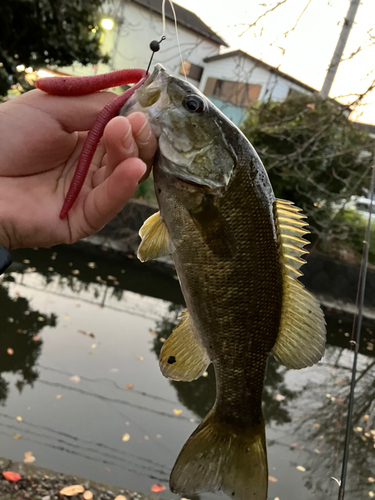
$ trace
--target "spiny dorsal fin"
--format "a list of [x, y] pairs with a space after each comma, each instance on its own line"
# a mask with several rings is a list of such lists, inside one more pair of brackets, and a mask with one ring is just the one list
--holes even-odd
[[137, 252], [138, 259], [143, 262], [149, 260], [168, 255], [174, 251], [174, 247], [169, 237], [166, 225], [165, 224], [160, 212], [156, 212], [146, 220], [140, 229], [139, 234], [142, 240]]
[[191, 327], [191, 322], [186, 308], [182, 313], [180, 317], [182, 321], [178, 325], [163, 346], [160, 354], [159, 363], [160, 368], [164, 376], [170, 379], [189, 382], [199, 378], [207, 368], [210, 362], [207, 352], [197, 339]]
[[323, 356], [326, 338], [326, 333], [324, 317], [320, 307], [315, 298], [305, 290], [303, 286], [296, 278], [302, 274], [298, 269], [306, 262], [300, 257], [308, 252], [302, 248], [308, 242], [301, 237], [309, 232], [302, 228], [308, 224], [302, 220], [306, 217], [290, 202], [282, 200], [276, 200], [275, 207], [275, 216], [278, 228], [278, 234], [281, 245], [284, 272], [283, 299], [281, 319], [279, 333], [272, 352], [286, 367], [298, 369], [315, 364]]

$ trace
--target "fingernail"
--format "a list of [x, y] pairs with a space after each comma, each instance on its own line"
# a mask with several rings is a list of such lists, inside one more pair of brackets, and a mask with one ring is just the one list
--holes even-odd
[[122, 139], [122, 144], [125, 150], [130, 150], [133, 144], [133, 140], [131, 127], [129, 126], [128, 130], [126, 134]]
[[141, 146], [145, 145], [148, 143], [152, 133], [151, 129], [147, 120], [145, 120], [145, 121], [141, 128], [137, 134], [136, 137], [136, 141], [140, 147]]

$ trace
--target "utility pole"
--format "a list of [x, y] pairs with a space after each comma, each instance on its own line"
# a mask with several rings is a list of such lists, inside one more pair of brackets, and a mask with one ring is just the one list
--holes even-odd
[[341, 60], [346, 43], [348, 38], [361, 0], [351, 0], [350, 6], [346, 17], [344, 21], [344, 24], [339, 38], [328, 70], [320, 93], [321, 97], [327, 98], [331, 89], [337, 70]]

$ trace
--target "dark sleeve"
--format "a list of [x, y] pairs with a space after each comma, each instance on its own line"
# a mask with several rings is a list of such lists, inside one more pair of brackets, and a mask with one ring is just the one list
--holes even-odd
[[4, 273], [5, 271], [9, 266], [12, 262], [12, 259], [10, 254], [5, 248], [0, 245], [0, 275]]

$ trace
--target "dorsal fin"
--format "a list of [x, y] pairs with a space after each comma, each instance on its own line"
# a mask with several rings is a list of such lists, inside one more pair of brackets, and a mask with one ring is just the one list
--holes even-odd
[[324, 352], [326, 333], [324, 317], [320, 307], [315, 298], [305, 290], [303, 286], [296, 278], [303, 274], [298, 270], [306, 262], [300, 257], [308, 252], [302, 247], [309, 242], [301, 237], [308, 233], [304, 228], [307, 224], [301, 210], [290, 202], [282, 200], [276, 200], [275, 207], [275, 216], [281, 249], [281, 258], [284, 272], [283, 285], [283, 298], [281, 319], [279, 333], [272, 352], [286, 367], [297, 369], [312, 365], [321, 359]]
[[139, 230], [139, 234], [142, 240], [139, 246], [137, 253], [138, 258], [143, 262], [149, 260], [168, 255], [174, 251], [174, 247], [169, 237], [168, 231], [160, 212], [158, 211], [147, 219]]
[[185, 309], [180, 316], [181, 321], [174, 330], [163, 346], [160, 353], [159, 362], [160, 369], [165, 377], [174, 380], [190, 382], [200, 377], [211, 362], [206, 350], [195, 336], [191, 326], [191, 321], [187, 309]]

